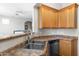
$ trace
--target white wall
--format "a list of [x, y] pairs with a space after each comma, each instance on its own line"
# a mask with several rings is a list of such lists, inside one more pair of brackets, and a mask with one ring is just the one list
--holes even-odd
[[[25, 19], [27, 20], [23, 19], [11, 17], [6, 17], [8, 16], [4, 17], [6, 16], [0, 16], [0, 35], [6, 35], [14, 33], [13, 32], [13, 30], [23, 30], [24, 28], [24, 22], [28, 20], [30, 19]], [[6, 18], [10, 20], [10, 23], [8, 24], [2, 24], [2, 18]]]
[[[24, 22], [28, 20], [33, 21], [31, 19], [27, 19], [27, 18], [31, 18], [32, 16], [33, 8], [35, 4], [36, 3], [0, 3], [0, 35], [3, 35], [8, 34], [6, 35], [11, 34], [12, 34], [13, 30], [18, 30], [16, 29], [21, 30], [25, 29], [24, 28]], [[10, 24], [8, 25], [6, 25], [2, 24], [2, 18], [8, 18], [10, 20]], [[22, 14], [19, 14], [15, 11], [22, 11]], [[16, 15], [17, 14], [19, 15]], [[2, 15], [3, 15], [3, 16], [2, 17]]]

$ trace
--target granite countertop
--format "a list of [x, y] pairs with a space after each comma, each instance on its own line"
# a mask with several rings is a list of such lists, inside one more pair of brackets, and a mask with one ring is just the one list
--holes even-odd
[[43, 51], [42, 50], [30, 49], [19, 48], [19, 49], [14, 50], [13, 52], [9, 53], [9, 55], [16, 56], [39, 56], [43, 54]]
[[[32, 39], [36, 38], [47, 37], [60, 38], [72, 38], [70, 39], [75, 38], [79, 38], [77, 36], [73, 36], [63, 35], [54, 35], [42, 34], [34, 34], [30, 36]], [[22, 37], [20, 36], [28, 35], [28, 33], [19, 33], [21, 34], [16, 34], [8, 35], [4, 35], [0, 36], [0, 41], [9, 39], [17, 37]]]
[[11, 39], [17, 37], [19, 37], [27, 35], [29, 33], [19, 33], [21, 34], [17, 34], [5, 35], [0, 36], [0, 41]]
[[30, 36], [32, 37], [31, 38], [43, 37], [47, 37], [45, 36], [50, 37], [57, 37], [60, 38], [58, 37], [62, 38], [60, 37], [69, 38], [78, 38], [78, 36], [74, 36], [64, 35], [53, 35], [49, 34], [51, 35], [47, 34], [34, 34]]
[[[73, 36], [63, 35], [45, 35], [47, 34], [43, 35], [38, 35], [40, 34], [36, 35], [32, 35], [31, 38], [34, 40], [41, 41], [45, 41], [56, 40], [67, 38], [69, 39], [68, 40], [78, 39], [78, 37], [77, 36]], [[67, 39], [66, 39], [66, 40], [67, 40]]]
[[11, 52], [1, 54], [3, 55], [1, 56], [39, 56], [43, 55], [43, 50], [41, 50], [29, 49], [19, 48], [21, 49], [17, 49]]

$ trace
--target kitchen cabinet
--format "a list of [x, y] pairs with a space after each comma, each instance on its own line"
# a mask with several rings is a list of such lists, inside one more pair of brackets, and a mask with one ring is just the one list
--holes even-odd
[[75, 4], [73, 4], [69, 6], [60, 10], [59, 11], [59, 26], [57, 27], [62, 28], [77, 28], [77, 18], [76, 20], [77, 16], [77, 5]]
[[57, 15], [58, 17], [57, 13], [58, 11], [57, 10], [47, 6], [43, 5], [42, 5], [38, 8], [38, 12], [39, 18], [38, 16], [39, 20], [38, 21], [39, 25], [38, 23], [39, 26], [37, 27], [42, 28], [56, 28], [57, 26], [57, 19], [58, 21]]
[[38, 9], [38, 27], [42, 29], [56, 28], [58, 28], [65, 29], [63, 28], [67, 29], [65, 28], [70, 29], [72, 29], [73, 27], [73, 29], [76, 28], [77, 28], [77, 9], [78, 5], [77, 4], [73, 4], [69, 6], [59, 10], [49, 7], [45, 5], [41, 4], [41, 5]]
[[66, 21], [67, 19], [66, 14], [66, 10], [61, 10], [58, 12], [59, 16], [59, 20], [58, 25], [59, 23], [58, 28], [65, 28], [67, 23]]
[[77, 54], [77, 40], [73, 39], [72, 40], [67, 38], [66, 38], [59, 40], [59, 55], [62, 56], [76, 56]]
[[75, 5], [71, 5], [73, 6], [69, 7], [67, 11], [68, 11], [67, 14], [68, 15], [70, 16], [67, 16], [67, 27], [70, 28], [68, 27], [73, 28], [77, 28], [77, 7], [79, 6]]

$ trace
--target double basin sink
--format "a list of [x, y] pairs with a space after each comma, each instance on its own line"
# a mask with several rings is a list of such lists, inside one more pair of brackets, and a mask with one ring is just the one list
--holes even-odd
[[39, 50], [43, 50], [45, 46], [45, 42], [43, 41], [29, 41], [31, 42], [26, 42], [25, 47], [23, 48], [28, 49], [32, 49]]

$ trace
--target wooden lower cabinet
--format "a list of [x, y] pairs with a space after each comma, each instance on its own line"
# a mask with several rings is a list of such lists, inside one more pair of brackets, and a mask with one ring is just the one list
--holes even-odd
[[62, 56], [77, 56], [77, 40], [75, 39], [70, 40], [72, 39], [62, 39], [60, 40], [59, 41], [59, 55]]

